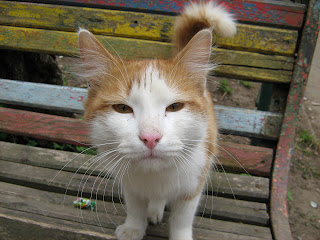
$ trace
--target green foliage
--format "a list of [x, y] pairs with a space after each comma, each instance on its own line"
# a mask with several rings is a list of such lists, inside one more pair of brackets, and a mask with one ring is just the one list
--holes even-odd
[[97, 154], [96, 149], [84, 147], [85, 146], [77, 146], [69, 144], [61, 144], [53, 142], [53, 148], [57, 150], [71, 151], [74, 152], [86, 154], [92, 155], [96, 155]]
[[305, 129], [303, 130], [298, 131], [298, 137], [296, 147], [306, 155], [309, 156], [315, 155], [314, 154], [314, 152], [320, 150], [320, 145], [318, 140], [315, 136], [311, 134], [306, 130]]
[[33, 146], [34, 147], [38, 145], [38, 142], [34, 140], [28, 140], [28, 143], [25, 145], [29, 146]]
[[97, 153], [96, 149], [84, 147], [82, 146], [76, 146], [76, 148], [77, 152], [82, 153], [88, 154], [91, 155], [96, 155]]
[[239, 83], [240, 84], [249, 89], [253, 88], [254, 85], [251, 83], [252, 82], [240, 80]]
[[305, 129], [299, 132], [299, 137], [302, 142], [306, 144], [310, 147], [317, 149], [319, 144], [317, 139], [311, 134], [306, 130]]
[[220, 84], [218, 88], [221, 91], [225, 94], [227, 94], [231, 95], [233, 92], [233, 91], [232, 87], [231, 87], [229, 82], [225, 80], [220, 80]]
[[7, 139], [7, 134], [5, 133], [0, 132], [0, 141], [6, 141]]
[[287, 200], [293, 201], [291, 200], [293, 200], [292, 196], [292, 192], [289, 190], [288, 189], [287, 196]]
[[296, 166], [302, 170], [302, 177], [306, 179], [311, 179], [314, 177], [318, 179], [320, 179], [320, 169], [319, 169], [311, 162], [305, 159], [306, 160], [297, 159], [294, 163]]

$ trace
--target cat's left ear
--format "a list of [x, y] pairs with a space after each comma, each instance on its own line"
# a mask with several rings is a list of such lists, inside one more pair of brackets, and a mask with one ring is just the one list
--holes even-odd
[[78, 32], [78, 39], [82, 62], [85, 72], [83, 75], [88, 79], [89, 86], [94, 87], [98, 85], [100, 78], [108, 74], [109, 69], [114, 65], [117, 64], [118, 59], [108, 52], [95, 36], [89, 31], [81, 28]]
[[183, 64], [186, 69], [192, 73], [194, 77], [201, 81], [204, 86], [206, 85], [206, 78], [210, 70], [214, 69], [214, 65], [210, 63], [211, 50], [212, 42], [212, 33], [210, 29], [205, 29], [198, 32], [189, 42], [184, 48], [176, 57], [176, 61], [177, 61], [181, 64]]

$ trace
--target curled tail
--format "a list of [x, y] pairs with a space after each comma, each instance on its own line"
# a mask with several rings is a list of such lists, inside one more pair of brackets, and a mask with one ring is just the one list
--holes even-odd
[[236, 28], [235, 21], [231, 14], [226, 11], [222, 6], [218, 6], [215, 2], [209, 1], [211, 2], [199, 3], [192, 3], [186, 7], [182, 14], [178, 17], [175, 23], [173, 42], [175, 50], [178, 52], [182, 50], [192, 38], [195, 35], [200, 31], [207, 28], [213, 30], [217, 34], [223, 37], [233, 37], [237, 32]]

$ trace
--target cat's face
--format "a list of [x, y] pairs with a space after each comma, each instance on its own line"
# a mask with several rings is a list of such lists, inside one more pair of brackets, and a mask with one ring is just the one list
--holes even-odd
[[[103, 70], [98, 74], [91, 76], [89, 92], [85, 107], [85, 116], [90, 121], [92, 128], [91, 136], [93, 143], [97, 145], [102, 144], [99, 151], [111, 152], [105, 156], [111, 160], [115, 159], [124, 162], [131, 161], [131, 165], [143, 170], [160, 170], [166, 167], [183, 163], [187, 157], [207, 136], [208, 121], [208, 98], [205, 88], [204, 76], [198, 75], [186, 67], [184, 60], [179, 57], [169, 60], [163, 60], [123, 61], [114, 57], [105, 50], [99, 49], [99, 56], [95, 56]], [[89, 61], [88, 57], [83, 61]]]

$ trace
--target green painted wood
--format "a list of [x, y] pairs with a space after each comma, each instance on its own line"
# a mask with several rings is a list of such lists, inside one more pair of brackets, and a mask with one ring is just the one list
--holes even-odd
[[[161, 41], [169, 41], [173, 33], [174, 16], [140, 13], [118, 11], [102, 9], [72, 7], [68, 6], [60, 6], [25, 3], [20, 3], [4, 1], [0, 3], [0, 10], [3, 14], [0, 15], [0, 24], [45, 29], [61, 30], [65, 31], [74, 32], [80, 27], [86, 28], [99, 35], [109, 35], [128, 38], [136, 38]], [[224, 48], [241, 49], [246, 49], [250, 51], [269, 53], [274, 53], [282, 55], [293, 55], [295, 48], [298, 35], [297, 31], [247, 25], [243, 24], [238, 24], [238, 33], [233, 39], [227, 39], [219, 37], [215, 37], [215, 43]]]

